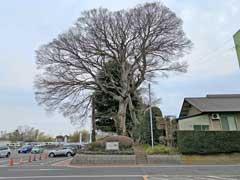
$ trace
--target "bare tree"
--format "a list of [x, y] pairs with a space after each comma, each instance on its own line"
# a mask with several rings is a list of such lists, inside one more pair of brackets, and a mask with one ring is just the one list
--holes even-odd
[[[137, 121], [130, 94], [135, 92], [142, 84], [146, 80], [150, 79], [155, 75], [164, 74], [170, 71], [185, 72], [187, 64], [178, 60], [191, 48], [191, 41], [186, 37], [182, 27], [182, 20], [175, 15], [176, 14], [159, 2], [143, 4], [129, 10], [111, 11], [101, 8], [83, 12], [81, 17], [77, 20], [76, 24], [65, 33], [60, 35], [51, 42], [41, 47], [37, 50], [37, 64], [40, 71], [35, 81], [36, 91], [36, 99], [41, 104], [45, 104], [50, 110], [59, 109], [67, 116], [71, 118], [84, 118], [90, 103], [91, 93], [94, 90], [99, 90], [108, 94], [119, 102], [118, 114], [118, 118], [122, 134], [126, 135], [126, 109], [128, 104], [130, 109], [132, 120]], [[121, 73], [117, 79], [111, 74], [106, 65], [109, 60], [115, 61], [119, 66]], [[99, 81], [97, 74], [99, 70], [104, 71], [110, 82], [105, 84]], [[109, 91], [109, 89], [115, 89], [115, 91]]]

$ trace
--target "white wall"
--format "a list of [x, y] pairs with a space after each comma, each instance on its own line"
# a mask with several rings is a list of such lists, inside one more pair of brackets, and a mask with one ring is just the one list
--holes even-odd
[[179, 126], [179, 130], [194, 130], [193, 126], [196, 125], [209, 125], [209, 127], [210, 131], [212, 127], [211, 126], [211, 125], [208, 115], [199, 115], [201, 116], [189, 117], [191, 118], [182, 119], [178, 121]]

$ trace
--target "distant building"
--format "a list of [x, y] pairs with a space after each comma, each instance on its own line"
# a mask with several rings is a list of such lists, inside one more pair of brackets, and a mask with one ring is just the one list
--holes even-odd
[[64, 142], [64, 137], [65, 136], [60, 135], [56, 136], [56, 142]]
[[62, 136], [63, 135], [60, 135], [56, 136], [56, 142], [63, 143], [67, 143], [69, 138], [69, 136], [68, 135]]
[[168, 146], [175, 146], [176, 138], [176, 132], [178, 129], [178, 124], [176, 120], [176, 116], [172, 116], [158, 117], [157, 115], [156, 120], [157, 129], [161, 130], [161, 136], [159, 138], [160, 143], [162, 143]]
[[65, 135], [64, 138], [64, 143], [68, 143], [69, 136], [67, 135]]

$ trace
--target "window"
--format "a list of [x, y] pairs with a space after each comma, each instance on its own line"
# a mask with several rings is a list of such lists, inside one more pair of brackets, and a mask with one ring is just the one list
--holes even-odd
[[1, 152], [3, 150], [7, 150], [9, 148], [7, 147], [4, 146], [0, 147]]
[[201, 128], [202, 126], [202, 131], [208, 131], [209, 129], [209, 125], [202, 125]]
[[221, 122], [222, 128], [223, 130], [227, 131], [231, 130], [230, 131], [238, 130], [237, 129], [236, 123], [234, 115], [221, 115]]
[[193, 127], [195, 131], [208, 131], [209, 129], [209, 125], [194, 125]]
[[227, 116], [221, 116], [221, 121], [222, 129], [226, 131], [230, 130], [229, 129], [229, 126]]

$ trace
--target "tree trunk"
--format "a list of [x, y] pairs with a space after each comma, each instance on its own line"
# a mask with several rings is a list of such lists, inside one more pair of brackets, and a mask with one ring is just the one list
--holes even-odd
[[129, 110], [131, 118], [135, 125], [140, 123], [139, 122], [139, 121], [137, 117], [134, 105], [133, 106], [131, 95], [127, 96], [129, 97], [129, 101], [128, 106], [129, 104]]
[[93, 95], [92, 97], [92, 142], [95, 142], [96, 140], [96, 128], [95, 113], [95, 99]]
[[120, 128], [121, 134], [122, 135], [126, 136], [127, 135], [126, 126], [126, 113], [128, 102], [126, 98], [125, 100], [123, 100], [119, 101], [118, 115], [118, 119]]

